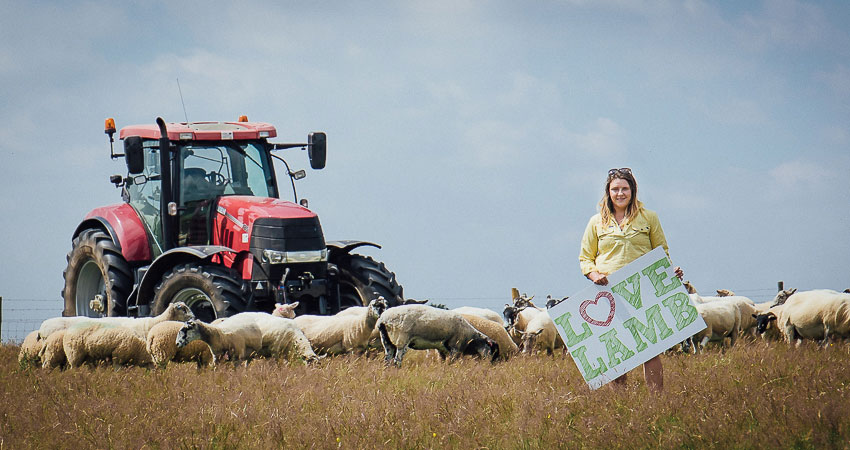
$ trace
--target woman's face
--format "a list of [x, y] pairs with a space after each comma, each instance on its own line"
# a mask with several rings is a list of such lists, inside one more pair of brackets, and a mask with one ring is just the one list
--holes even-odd
[[628, 206], [632, 196], [631, 188], [626, 180], [619, 178], [614, 178], [609, 185], [609, 195], [616, 210], [620, 210], [625, 211]]

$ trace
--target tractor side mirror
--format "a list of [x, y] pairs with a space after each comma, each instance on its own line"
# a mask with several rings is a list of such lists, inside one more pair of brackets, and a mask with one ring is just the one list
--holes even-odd
[[326, 162], [326, 134], [323, 132], [315, 132], [308, 135], [308, 153], [311, 167], [314, 169], [324, 169]]
[[142, 139], [140, 136], [129, 136], [124, 139], [126, 165], [130, 174], [141, 174], [144, 170], [144, 157]]

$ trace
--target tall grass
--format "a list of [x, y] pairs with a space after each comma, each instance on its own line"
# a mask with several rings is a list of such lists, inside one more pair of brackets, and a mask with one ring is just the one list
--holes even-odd
[[698, 356], [663, 354], [665, 389], [661, 394], [649, 394], [640, 369], [632, 372], [625, 387], [588, 390], [570, 357], [521, 357], [493, 365], [468, 358], [450, 365], [412, 350], [401, 369], [384, 366], [381, 358], [343, 357], [325, 359], [317, 368], [258, 359], [246, 367], [226, 365], [198, 371], [193, 364], [171, 365], [165, 370], [102, 367], [50, 372], [17, 363], [17, 346], [0, 346], [0, 449], [45, 448], [470, 448], [847, 448], [850, 437], [850, 347], [840, 344], [821, 350], [810, 344], [793, 350], [782, 343], [742, 342], [725, 353], [714, 350]]

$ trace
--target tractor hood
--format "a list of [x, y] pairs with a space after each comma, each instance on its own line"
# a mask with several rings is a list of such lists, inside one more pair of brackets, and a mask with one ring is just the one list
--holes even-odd
[[245, 232], [250, 232], [250, 227], [258, 218], [315, 218], [316, 214], [308, 209], [289, 201], [271, 198], [248, 196], [225, 196], [219, 198], [217, 206], [217, 215], [222, 215]]

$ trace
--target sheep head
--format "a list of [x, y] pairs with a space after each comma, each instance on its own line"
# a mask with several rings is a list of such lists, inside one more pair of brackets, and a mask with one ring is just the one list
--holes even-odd
[[388, 307], [387, 303], [383, 296], [379, 296], [378, 298], [371, 300], [368, 306], [369, 308], [369, 312], [375, 316], [375, 317], [379, 317]]
[[694, 286], [689, 282], [691, 281], [685, 281], [683, 284], [685, 287], [689, 295], [690, 294], [696, 294], [698, 293]]
[[725, 289], [718, 289], [716, 291], [719, 297], [735, 296], [735, 292]]
[[767, 329], [771, 321], [777, 320], [777, 316], [772, 312], [768, 312], [763, 314], [751, 314], [756, 320], [756, 330], [758, 334], [763, 334]]
[[183, 302], [177, 302], [175, 303], [171, 303], [168, 307], [163, 313], [167, 320], [180, 321], [187, 321], [195, 318], [194, 314], [188, 306]]
[[506, 304], [503, 312], [503, 316], [505, 320], [509, 327], [511, 327], [515, 324], [518, 313], [520, 309], [515, 306], [510, 305]]
[[771, 307], [781, 305], [783, 305], [791, 295], [797, 291], [796, 287], [791, 289], [788, 289], [780, 291], [777, 293], [771, 306]]
[[184, 347], [194, 340], [200, 339], [199, 327], [197, 323], [194, 319], [189, 319], [179, 330], [176, 339], [176, 344], [178, 348]]
[[295, 303], [288, 304], [276, 303], [275, 308], [272, 314], [273, 316], [291, 319], [293, 319], [296, 317], [295, 310], [298, 306], [300, 302], [293, 302]]

